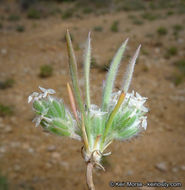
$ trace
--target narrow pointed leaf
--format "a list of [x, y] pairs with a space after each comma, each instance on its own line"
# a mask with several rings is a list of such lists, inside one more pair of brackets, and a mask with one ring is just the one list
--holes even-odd
[[123, 81], [123, 85], [122, 89], [123, 87], [123, 92], [126, 93], [127, 93], [128, 90], [131, 82], [134, 69], [134, 68], [136, 61], [136, 60], [138, 56], [140, 51], [141, 45], [139, 45], [139, 46], [130, 62], [128, 65], [128, 66], [124, 75]]
[[89, 83], [90, 85], [89, 78], [90, 67], [91, 57], [91, 45], [90, 32], [89, 32], [85, 48], [84, 57], [84, 65], [85, 81], [85, 85], [86, 99], [86, 103], [88, 110], [90, 106], [90, 89], [89, 85], [90, 87]]
[[68, 53], [69, 59], [69, 63], [70, 73], [72, 81], [74, 92], [77, 102], [78, 105], [81, 112], [84, 113], [83, 103], [81, 97], [80, 90], [78, 82], [78, 77], [77, 66], [76, 59], [73, 48], [71, 38], [68, 30], [67, 29], [66, 37]]
[[110, 69], [107, 76], [106, 82], [103, 93], [102, 112], [103, 111], [105, 111], [109, 103], [111, 97], [113, 86], [114, 88], [114, 83], [117, 71], [120, 63], [123, 56], [124, 51], [125, 51], [128, 40], [128, 38], [121, 46], [116, 53], [111, 63]]

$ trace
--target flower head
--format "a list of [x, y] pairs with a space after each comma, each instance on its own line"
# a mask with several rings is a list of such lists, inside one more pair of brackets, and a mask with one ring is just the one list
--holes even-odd
[[104, 151], [113, 140], [128, 140], [147, 128], [147, 118], [146, 114], [149, 110], [145, 107], [146, 97], [142, 97], [139, 93], [132, 91], [132, 93], [128, 92], [132, 77], [135, 65], [141, 46], [139, 46], [129, 63], [125, 73], [122, 87], [120, 91], [113, 92], [116, 75], [128, 42], [128, 39], [123, 43], [116, 53], [112, 60], [106, 80], [103, 85], [103, 89], [102, 102], [100, 106], [91, 103], [90, 92], [90, 82], [89, 77], [90, 73], [91, 53], [90, 33], [88, 37], [84, 54], [84, 73], [85, 101], [83, 100], [79, 84], [77, 65], [75, 56], [69, 32], [68, 31], [66, 36], [68, 51], [69, 59], [69, 65], [72, 82], [73, 91], [69, 84], [67, 84], [72, 113], [67, 109], [62, 100], [59, 100], [52, 96], [56, 91], [52, 89], [46, 89], [40, 86], [41, 93], [33, 92], [28, 98], [28, 103], [33, 102], [33, 107], [36, 114], [37, 115], [35, 121], [37, 126], [40, 124], [44, 129], [56, 134], [63, 136], [67, 136], [79, 140], [83, 140], [84, 144], [83, 152], [84, 158], [87, 162], [91, 160], [99, 164]]
[[56, 93], [55, 90], [51, 89], [46, 89], [42, 87], [39, 86], [39, 88], [43, 93], [42, 97], [45, 98], [46, 98], [48, 94], [52, 94]]
[[55, 92], [55, 90], [51, 89], [46, 89], [42, 87], [39, 86], [39, 88], [42, 92], [43, 93], [33, 92], [28, 98], [28, 103], [30, 103], [32, 101], [38, 100], [44, 98], [45, 98], [50, 94], [54, 94]]
[[102, 116], [108, 113], [109, 112], [105, 112], [101, 111], [101, 108], [94, 104], [91, 104], [90, 107], [89, 112], [91, 116]]

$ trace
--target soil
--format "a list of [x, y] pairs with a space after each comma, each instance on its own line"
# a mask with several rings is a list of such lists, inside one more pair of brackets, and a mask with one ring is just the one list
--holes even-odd
[[[92, 53], [97, 63], [102, 66], [108, 63], [121, 43], [129, 36], [129, 42], [125, 56], [118, 73], [116, 84], [117, 89], [121, 85], [125, 66], [139, 44], [143, 45], [136, 67], [130, 91], [135, 90], [143, 96], [148, 98], [147, 105], [149, 109], [147, 130], [134, 139], [126, 142], [113, 142], [107, 151], [111, 151], [112, 155], [103, 160], [106, 172], [96, 169], [93, 174], [95, 186], [97, 190], [113, 189], [109, 185], [109, 181], [151, 182], [181, 182], [183, 187], [168, 189], [185, 189], [185, 115], [185, 91], [184, 80], [176, 86], [173, 81], [174, 76], [180, 72], [174, 63], [185, 57], [185, 30], [182, 30], [176, 39], [173, 35], [173, 26], [177, 24], [182, 25], [185, 21], [185, 15], [174, 14], [152, 21], [144, 20], [143, 25], [134, 25], [128, 16], [132, 14], [139, 18], [140, 12], [125, 12], [121, 11], [99, 15], [93, 14], [84, 15], [80, 18], [74, 17], [64, 20], [56, 16], [47, 17], [46, 19], [30, 20], [24, 17], [19, 22], [25, 27], [25, 31], [20, 33], [14, 30], [15, 23], [4, 21], [5, 28], [0, 29], [0, 81], [10, 77], [16, 81], [12, 88], [0, 89], [0, 102], [6, 105], [14, 105], [14, 114], [10, 116], [0, 117], [0, 170], [2, 175], [7, 177], [10, 189], [57, 190], [86, 189], [85, 172], [86, 166], [81, 156], [80, 150], [82, 146], [81, 142], [57, 136], [43, 132], [41, 127], [36, 128], [32, 122], [34, 116], [31, 106], [27, 102], [28, 96], [34, 91], [38, 91], [38, 86], [55, 89], [57, 93], [56, 96], [64, 99], [65, 103], [69, 105], [66, 84], [70, 80], [66, 47], [64, 38], [67, 27], [72, 34], [79, 65], [79, 73], [83, 75], [83, 70], [81, 65], [84, 45], [88, 32], [92, 30]], [[106, 73], [95, 67], [91, 71], [91, 89], [92, 101], [98, 105], [101, 101], [102, 83], [106, 76]], [[44, 78], [39, 77], [40, 65], [51, 64], [54, 70], [52, 77]], [[172, 46], [177, 47], [178, 51], [174, 56], [166, 57], [166, 50]], [[115, 20], [119, 21], [119, 32], [111, 32], [110, 27]], [[167, 35], [159, 36], [156, 31], [161, 26], [166, 27], [168, 31]], [[165, 189], [153, 187], [138, 187], [134, 189]], [[0, 13], [8, 17], [8, 14], [2, 5]], [[94, 26], [101, 26], [103, 31], [93, 31]], [[160, 14], [164, 14], [164, 10], [160, 10]], [[79, 84], [83, 85], [82, 78]]]

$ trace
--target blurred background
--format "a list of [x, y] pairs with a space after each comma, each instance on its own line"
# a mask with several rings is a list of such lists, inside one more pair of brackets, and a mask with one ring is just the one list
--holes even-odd
[[[72, 35], [72, 39], [77, 57], [80, 77], [83, 73], [82, 63], [84, 43], [87, 37], [88, 31], [92, 32], [91, 94], [93, 103], [97, 104], [101, 103], [102, 83], [105, 79], [109, 64], [115, 52], [124, 40], [129, 36], [129, 42], [117, 77], [115, 90], [119, 89], [126, 65], [140, 43], [142, 47], [136, 66], [130, 91], [135, 90], [143, 96], [148, 97], [147, 106], [150, 110], [148, 114], [148, 129], [134, 140], [123, 142], [113, 142], [108, 149], [113, 154], [101, 161], [107, 171], [94, 170], [94, 181], [96, 188], [100, 190], [109, 189], [109, 181], [136, 181], [145, 182], [149, 181], [168, 182], [181, 182], [183, 187], [177, 189], [185, 189], [185, 105], [185, 82], [185, 0], [57, 0], [42, 0], [0, 0], [0, 190], [54, 190], [63, 189], [68, 190], [75, 189], [79, 190], [86, 189], [85, 172], [85, 165], [80, 152], [82, 143], [43, 132], [41, 127], [36, 128], [32, 121], [34, 117], [31, 106], [27, 104], [27, 97], [34, 91], [39, 91], [38, 86], [55, 89], [57, 97], [64, 99], [65, 103], [69, 106], [69, 101], [66, 89], [66, 83], [70, 81], [68, 69], [68, 63], [65, 39], [65, 34], [67, 27]], [[162, 189], [164, 188], [154, 188], [141, 187], [136, 189], [147, 190]], [[83, 93], [83, 77], [79, 81]]]

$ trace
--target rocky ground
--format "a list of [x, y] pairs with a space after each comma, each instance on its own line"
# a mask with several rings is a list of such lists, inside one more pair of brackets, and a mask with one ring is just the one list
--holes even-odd
[[[81, 64], [84, 44], [89, 30], [92, 30], [92, 49], [94, 66], [91, 71], [91, 89], [93, 101], [98, 105], [101, 100], [102, 81], [106, 78], [104, 67], [111, 59], [119, 45], [128, 37], [130, 38], [126, 54], [116, 80], [116, 85], [118, 89], [122, 81], [125, 66], [137, 47], [141, 42], [142, 48], [130, 90], [134, 89], [143, 96], [148, 97], [147, 106], [151, 110], [148, 114], [148, 129], [135, 139], [127, 142], [114, 142], [108, 149], [113, 153], [103, 162], [107, 172], [96, 170], [94, 174], [94, 180], [97, 190], [111, 189], [108, 182], [112, 181], [169, 182], [181, 182], [184, 187], [168, 189], [184, 189], [185, 183], [185, 127], [184, 114], [185, 88], [184, 84], [185, 30], [184, 26], [185, 20], [185, 15], [176, 13], [173, 8], [160, 10], [150, 11], [151, 14], [159, 15], [154, 19], [146, 19], [143, 15], [146, 11], [107, 11], [101, 14], [91, 13], [64, 19], [57, 15], [39, 19], [27, 19], [24, 12], [20, 21], [12, 22], [7, 19], [10, 14], [6, 9], [6, 5], [0, 7], [4, 19], [1, 19], [0, 40], [0, 104], [14, 110], [10, 114], [1, 110], [0, 117], [0, 183], [8, 181], [9, 189], [15, 190], [20, 189], [33, 190], [86, 189], [85, 174], [85, 164], [81, 157], [80, 149], [83, 143], [68, 139], [59, 137], [43, 132], [41, 128], [35, 128], [32, 122], [34, 115], [30, 107], [27, 103], [27, 97], [34, 91], [38, 91], [38, 86], [55, 89], [57, 92], [56, 96], [64, 99], [65, 103], [69, 104], [66, 88], [66, 82], [70, 81], [68, 67], [66, 46], [64, 38], [67, 27], [71, 31], [79, 65], [79, 72], [83, 74]], [[39, 77], [40, 67], [46, 64], [53, 68], [53, 74], [49, 77], [43, 78]], [[4, 83], [9, 77], [13, 82], [8, 86], [3, 87]], [[20, 25], [25, 27], [21, 33], [16, 27]], [[143, 187], [135, 189], [164, 189]], [[83, 78], [79, 83], [83, 86]], [[167, 14], [172, 10], [174, 14]], [[1, 183], [0, 188], [4, 189]]]

